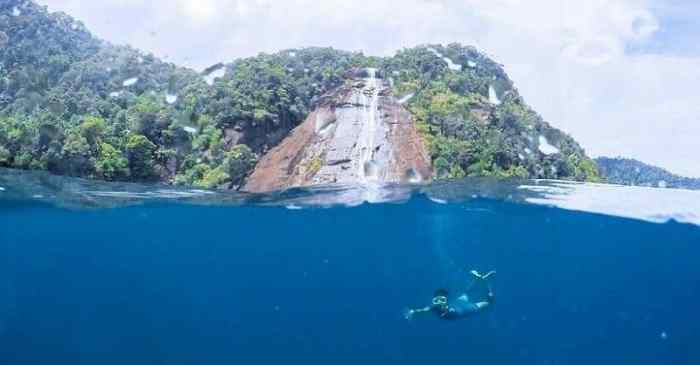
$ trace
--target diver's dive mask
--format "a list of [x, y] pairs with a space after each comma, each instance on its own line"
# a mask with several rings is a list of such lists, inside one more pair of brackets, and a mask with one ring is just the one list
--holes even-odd
[[437, 296], [432, 299], [432, 304], [436, 306], [443, 306], [447, 305], [448, 299], [446, 296]]

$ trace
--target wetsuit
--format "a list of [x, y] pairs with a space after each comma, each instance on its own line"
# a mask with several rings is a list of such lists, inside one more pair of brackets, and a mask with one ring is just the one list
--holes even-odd
[[[446, 307], [434, 306], [430, 309], [434, 313], [441, 319], [448, 320], [462, 319], [480, 311], [487, 306], [480, 306], [475, 303], [471, 302], [466, 294], [464, 294], [458, 298], [451, 304]], [[494, 297], [492, 293], [489, 293], [486, 300], [489, 306], [493, 305]]]

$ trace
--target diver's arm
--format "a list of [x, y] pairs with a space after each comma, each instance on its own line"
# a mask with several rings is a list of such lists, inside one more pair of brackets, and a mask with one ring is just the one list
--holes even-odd
[[414, 309], [408, 309], [405, 311], [405, 315], [406, 319], [412, 319], [415, 314], [429, 312], [431, 311], [431, 307], [430, 306], [426, 306], [426, 307]]

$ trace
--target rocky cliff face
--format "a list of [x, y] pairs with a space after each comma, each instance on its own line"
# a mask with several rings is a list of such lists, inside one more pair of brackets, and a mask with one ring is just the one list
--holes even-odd
[[356, 70], [344, 85], [325, 97], [316, 110], [280, 144], [263, 157], [245, 185], [245, 190], [256, 192], [280, 190], [291, 187], [330, 184], [412, 183], [430, 180], [432, 174], [429, 158], [410, 114], [403, 108], [392, 94], [387, 82], [378, 77], [375, 69]]

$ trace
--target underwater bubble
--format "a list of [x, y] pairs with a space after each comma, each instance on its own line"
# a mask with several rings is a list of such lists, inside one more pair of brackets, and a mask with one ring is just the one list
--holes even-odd
[[454, 63], [451, 59], [445, 56], [434, 48], [429, 48], [427, 49], [438, 57], [444, 60], [447, 64], [449, 69], [453, 71], [460, 71], [462, 70], [462, 66]]
[[663, 331], [662, 331], [659, 336], [661, 340], [666, 340], [668, 339], [668, 335], [667, 332]]
[[407, 170], [405, 175], [407, 179], [410, 183], [415, 184], [422, 182], [422, 178], [418, 172], [414, 169], [412, 168], [408, 170]]
[[124, 81], [123, 84], [124, 87], [128, 87], [133, 85], [137, 83], [139, 80], [139, 78], [137, 77], [132, 77], [134, 78], [130, 78]]
[[500, 105], [501, 103], [501, 101], [498, 96], [495, 89], [491, 84], [489, 87], [489, 102], [494, 105]]
[[178, 96], [177, 95], [167, 94], [166, 97], [166, 102], [169, 104], [173, 104], [178, 100]]
[[226, 73], [226, 69], [222, 66], [212, 71], [203, 77], [205, 81], [209, 86], [213, 86], [216, 79], [223, 77]]
[[12, 10], [12, 16], [15, 16], [16, 17], [21, 15], [22, 14], [20, 9], [18, 7], [14, 7]]
[[444, 57], [443, 60], [448, 64], [448, 68], [453, 71], [460, 71], [462, 70], [462, 66], [458, 64], [455, 64], [450, 58], [446, 57]]
[[399, 104], [404, 104], [414, 97], [415, 95], [415, 93], [411, 93], [403, 97], [399, 100], [398, 99]]
[[363, 169], [365, 178], [374, 179], [378, 177], [379, 173], [379, 169], [377, 163], [374, 161], [369, 161], [364, 164]]
[[433, 202], [438, 204], [445, 205], [449, 202], [445, 201], [447, 200], [435, 198], [433, 197], [429, 197], [429, 200]]
[[545, 137], [541, 135], [539, 138], [539, 149], [543, 154], [548, 155], [555, 154], [560, 152], [559, 149], [550, 144], [548, 140]]

